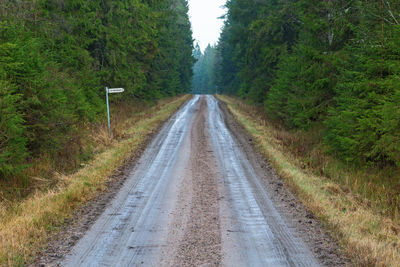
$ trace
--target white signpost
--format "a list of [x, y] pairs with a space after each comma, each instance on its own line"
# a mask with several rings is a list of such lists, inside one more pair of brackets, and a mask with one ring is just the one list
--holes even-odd
[[120, 93], [124, 92], [124, 89], [122, 88], [109, 88], [108, 91], [108, 93]]
[[108, 94], [116, 93], [120, 93], [124, 92], [124, 88], [110, 88], [106, 87], [106, 96], [107, 110], [108, 128], [108, 133], [110, 138], [111, 136], [110, 119], [109, 99]]

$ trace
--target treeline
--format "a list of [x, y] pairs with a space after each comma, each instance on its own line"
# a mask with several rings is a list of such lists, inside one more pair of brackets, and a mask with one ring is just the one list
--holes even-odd
[[12, 175], [23, 169], [30, 160], [43, 153], [56, 157], [58, 152], [74, 141], [71, 136], [78, 136], [86, 123], [95, 122], [104, 119], [105, 103], [105, 86], [126, 88], [124, 96], [113, 96], [117, 101], [144, 100], [152, 100], [189, 92], [191, 84], [193, 59], [192, 54], [193, 47], [190, 24], [187, 13], [188, 9], [186, 0], [46, 0], [37, 1], [25, 0], [18, 1], [0, 0], [0, 177]]
[[215, 78], [216, 52], [216, 48], [212, 46], [208, 45], [203, 54], [202, 52], [198, 44], [197, 44], [194, 51], [194, 55], [196, 62], [193, 68], [193, 85], [192, 92], [195, 94], [211, 94], [215, 93], [217, 88]]
[[264, 105], [266, 113], [274, 120], [284, 123], [288, 128], [309, 131], [318, 131], [325, 149], [345, 161], [356, 164], [381, 165], [400, 165], [400, 2], [396, 0], [381, 0], [375, 1], [357, 0], [353, 1], [337, 0], [322, 1], [318, 0], [268, 0], [264, 1], [244, 0], [228, 0], [226, 22], [217, 48], [216, 83], [223, 93], [236, 95], [249, 100], [256, 105]]

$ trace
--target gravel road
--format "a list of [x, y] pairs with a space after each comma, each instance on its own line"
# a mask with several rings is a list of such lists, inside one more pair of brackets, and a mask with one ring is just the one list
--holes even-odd
[[[241, 137], [246, 136], [231, 126], [225, 110], [213, 96], [194, 96], [163, 127], [130, 172], [122, 187], [83, 236], [56, 265], [67, 266], [309, 266], [332, 266], [345, 265], [345, 261], [338, 255], [336, 245], [321, 229], [318, 223], [313, 219], [310, 223], [302, 224], [310, 215], [287, 190], [283, 188], [282, 202], [292, 203], [296, 210], [292, 212], [282, 206], [267, 184], [274, 184], [278, 180], [268, 168], [261, 166], [255, 154]], [[52, 265], [55, 263], [45, 262], [44, 265]], [[279, 182], [277, 187], [286, 187]]]

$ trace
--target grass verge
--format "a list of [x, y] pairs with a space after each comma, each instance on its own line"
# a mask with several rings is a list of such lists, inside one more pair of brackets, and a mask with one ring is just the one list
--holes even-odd
[[105, 133], [100, 132], [96, 135], [99, 140], [107, 139], [107, 146], [82, 168], [70, 175], [59, 175], [57, 184], [50, 190], [39, 190], [23, 200], [12, 204], [7, 208], [0, 209], [0, 265], [17, 266], [23, 265], [31, 260], [40, 249], [44, 247], [48, 238], [65, 220], [71, 216], [76, 209], [102, 192], [114, 171], [124, 164], [148, 137], [182, 105], [191, 96], [186, 96], [162, 101], [157, 105], [135, 114], [129, 119], [120, 123], [121, 127], [114, 133], [119, 136], [112, 141], [105, 137]]
[[[399, 266], [400, 260], [400, 227], [395, 218], [373, 208], [368, 198], [363, 198], [348, 188], [323, 175], [318, 175], [305, 164], [305, 160], [290, 151], [289, 146], [285, 144], [285, 138], [282, 134], [282, 129], [278, 129], [266, 119], [261, 117], [253, 108], [239, 100], [226, 96], [219, 95], [218, 98], [227, 104], [230, 111], [241, 125], [245, 128], [255, 141], [257, 148], [269, 161], [277, 172], [299, 197], [306, 207], [312, 211], [327, 227], [331, 229], [334, 236], [358, 266]], [[341, 171], [341, 175], [351, 175]]]

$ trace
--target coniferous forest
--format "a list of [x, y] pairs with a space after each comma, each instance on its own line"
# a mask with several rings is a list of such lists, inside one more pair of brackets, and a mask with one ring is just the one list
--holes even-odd
[[[249, 263], [273, 263], [313, 264], [313, 259], [326, 266], [398, 266], [400, 256], [400, 0], [227, 0], [219, 41], [202, 49], [193, 43], [191, 19], [200, 40], [219, 23], [210, 18], [222, 10], [210, 10], [217, 1], [187, 0], [0, 0], [0, 266], [44, 265], [80, 262], [85, 257], [105, 265], [115, 260], [123, 265], [161, 263], [201, 265], [212, 262], [218, 265]], [[126, 89], [123, 93], [110, 96], [111, 128], [108, 124], [105, 87]], [[189, 94], [217, 94], [202, 99]], [[198, 24], [210, 31], [198, 34]], [[232, 226], [240, 230], [251, 227], [254, 231], [231, 231]], [[236, 258], [238, 250], [251, 251]], [[87, 246], [80, 256], [73, 252]], [[93, 247], [91, 240], [104, 240]], [[193, 8], [193, 3], [200, 3], [202, 8]], [[53, 246], [52, 237], [61, 239]], [[69, 255], [77, 258], [68, 262]]]
[[194, 74], [193, 79], [193, 87], [192, 92], [196, 94], [211, 94], [218, 91], [217, 90], [215, 79], [215, 71], [216, 61], [215, 63], [216, 55], [216, 48], [208, 44], [203, 54], [202, 52], [198, 44], [197, 44], [194, 51], [194, 55], [196, 62], [193, 69]]
[[54, 153], [67, 144], [71, 133], [78, 132], [83, 124], [104, 120], [104, 86], [124, 87], [126, 91], [123, 96], [114, 96], [113, 101], [154, 100], [187, 92], [232, 94], [247, 100], [254, 105], [263, 107], [270, 118], [285, 125], [289, 130], [318, 131], [325, 150], [346, 162], [379, 166], [400, 165], [400, 2], [394, 0], [362, 1], [265, 1], [229, 0], [226, 5], [225, 24], [217, 46], [208, 46], [203, 54], [198, 46], [193, 50], [190, 22], [187, 13], [188, 9], [186, 0], [150, 1], [95, 1], [75, 0], [17, 1], [1, 0], [0, 5], [0, 172], [2, 176], [13, 175], [25, 168], [30, 159], [42, 153]]
[[8, 176], [16, 174], [26, 167], [30, 159], [44, 153], [54, 156], [70, 142], [71, 136], [80, 132], [84, 124], [105, 120], [105, 86], [126, 88], [123, 96], [113, 96], [113, 101], [150, 101], [189, 92], [191, 86], [193, 58], [192, 54], [193, 46], [191, 27], [187, 13], [188, 9], [186, 0], [96, 0], [92, 1], [76, 0], [12, 1], [0, 0], [0, 176]]
[[215, 80], [220, 92], [239, 96], [258, 106], [263, 106], [268, 117], [285, 125], [288, 129], [318, 132], [325, 150], [341, 159], [345, 162], [370, 166], [400, 166], [400, 2], [396, 0], [386, 0], [370, 1], [363, 0], [349, 1], [329, 1], [307, 0], [285, 1], [276, 0], [266, 1], [230, 0], [227, 4], [226, 20], [217, 49], [215, 71]]

